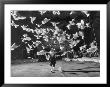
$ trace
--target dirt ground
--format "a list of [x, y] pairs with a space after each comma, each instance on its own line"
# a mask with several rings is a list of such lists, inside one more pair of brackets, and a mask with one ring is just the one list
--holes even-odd
[[[55, 73], [51, 73], [50, 70], [51, 67], [49, 66], [49, 62], [40, 62], [32, 63], [24, 64], [12, 65], [11, 68], [11, 76], [14, 77], [99, 77], [100, 75], [100, 63], [94, 62], [81, 62], [71, 61], [67, 62], [63, 61], [57, 61], [55, 69]], [[60, 66], [61, 67], [62, 67], [63, 72], [61, 72], [58, 70]]]

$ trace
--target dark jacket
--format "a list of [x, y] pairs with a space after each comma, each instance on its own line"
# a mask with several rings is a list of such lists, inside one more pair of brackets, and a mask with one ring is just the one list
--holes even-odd
[[56, 63], [56, 60], [55, 55], [50, 55], [49, 61], [52, 62]]

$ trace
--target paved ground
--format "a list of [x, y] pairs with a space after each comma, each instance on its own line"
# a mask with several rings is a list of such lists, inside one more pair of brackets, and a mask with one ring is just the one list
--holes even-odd
[[[12, 65], [11, 70], [11, 76], [14, 77], [99, 77], [100, 75], [100, 64], [96, 62], [97, 63], [93, 62], [95, 63], [91, 62], [71, 62], [57, 61], [56, 67], [55, 69], [55, 73], [51, 73], [50, 70], [49, 62], [45, 62], [33, 63], [24, 64]], [[65, 72], [61, 72], [57, 69], [61, 66], [64, 71]]]

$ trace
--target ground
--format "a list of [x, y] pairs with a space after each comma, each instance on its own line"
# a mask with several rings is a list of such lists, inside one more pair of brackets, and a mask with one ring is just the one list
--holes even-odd
[[[14, 77], [99, 77], [100, 75], [100, 63], [96, 62], [89, 62], [85, 61], [87, 62], [72, 61], [68, 62], [62, 61], [57, 61], [55, 69], [55, 73], [51, 73], [50, 70], [49, 62], [40, 62], [32, 63], [28, 63], [13, 65], [11, 67], [11, 76]], [[63, 72], [60, 72], [58, 69], [61, 65]]]

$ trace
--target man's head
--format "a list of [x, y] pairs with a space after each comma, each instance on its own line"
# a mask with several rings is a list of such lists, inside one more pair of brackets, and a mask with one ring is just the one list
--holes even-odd
[[50, 55], [54, 55], [55, 54], [54, 49], [51, 49], [50, 54]]

